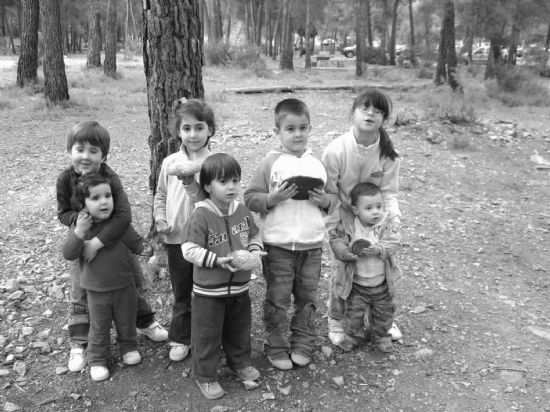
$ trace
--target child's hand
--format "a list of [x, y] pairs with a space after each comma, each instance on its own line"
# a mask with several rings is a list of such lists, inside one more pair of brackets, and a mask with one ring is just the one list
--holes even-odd
[[184, 185], [188, 185], [192, 183], [193, 183], [194, 179], [194, 175], [186, 175], [184, 176], [178, 176], [178, 178]]
[[165, 220], [161, 219], [160, 219], [155, 222], [156, 231], [160, 234], [164, 234], [170, 231], [171, 228], [170, 227]]
[[96, 236], [92, 239], [84, 242], [84, 248], [83, 253], [85, 261], [88, 263], [90, 262], [96, 257], [97, 253], [104, 245]]
[[218, 257], [218, 262], [219, 266], [223, 268], [232, 272], [234, 272], [238, 270], [230, 264], [230, 263], [233, 258], [231, 257]]
[[288, 185], [288, 182], [284, 182], [268, 194], [268, 206], [271, 207], [283, 201], [290, 199], [298, 193], [298, 186], [295, 184]]
[[330, 199], [328, 195], [326, 193], [323, 188], [316, 188], [316, 189], [308, 191], [310, 201], [317, 206], [323, 209], [328, 209], [328, 208], [330, 204]]
[[75, 230], [75, 234], [81, 239], [83, 239], [87, 231], [90, 230], [93, 224], [93, 218], [84, 210], [79, 212], [77, 219]]
[[343, 251], [342, 251], [339, 258], [343, 261], [356, 261], [358, 260], [358, 256], [354, 254], [349, 250], [351, 249], [347, 249]]
[[381, 249], [379, 246], [375, 245], [372, 245], [367, 248], [362, 249], [362, 255], [369, 256], [376, 256], [381, 255]]

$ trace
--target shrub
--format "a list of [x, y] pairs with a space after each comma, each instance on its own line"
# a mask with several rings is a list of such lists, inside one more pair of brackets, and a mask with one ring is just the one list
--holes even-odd
[[471, 98], [467, 93], [461, 94], [454, 92], [449, 88], [445, 86], [424, 94], [422, 98], [426, 113], [429, 118], [434, 118], [456, 124], [464, 125], [471, 124], [476, 122], [475, 109]]
[[364, 55], [364, 59], [367, 63], [372, 64], [382, 65], [386, 64], [386, 60], [385, 51], [380, 48], [372, 47], [367, 47]]
[[530, 106], [550, 106], [550, 92], [547, 87], [541, 83], [538, 77], [538, 73], [529, 68], [516, 66], [512, 67], [503, 66], [498, 68], [496, 74], [496, 78], [486, 82], [486, 89], [488, 95], [501, 101], [505, 104], [512, 107], [525, 105]]
[[230, 50], [230, 45], [221, 41], [210, 44], [210, 43], [205, 45], [204, 51], [206, 60], [208, 64], [216, 66], [224, 65], [225, 66], [233, 60]]
[[416, 73], [416, 77], [420, 79], [433, 79], [435, 74], [433, 68], [425, 66], [421, 66], [417, 71]]
[[232, 50], [232, 54], [234, 57], [234, 64], [242, 69], [245, 69], [257, 63], [260, 59], [260, 50], [255, 45], [246, 44], [239, 46], [235, 46]]

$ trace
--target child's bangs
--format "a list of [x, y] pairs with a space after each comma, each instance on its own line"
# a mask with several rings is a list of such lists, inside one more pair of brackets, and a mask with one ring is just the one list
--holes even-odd
[[220, 181], [225, 180], [230, 180], [236, 178], [240, 180], [241, 178], [241, 169], [239, 163], [233, 158], [226, 158], [221, 159], [221, 163], [218, 168], [215, 179]]
[[375, 108], [384, 112], [385, 117], [389, 116], [391, 109], [391, 104], [389, 100], [385, 95], [381, 93], [376, 90], [372, 90], [360, 94], [356, 99], [353, 109], [360, 107], [367, 107], [372, 106]]

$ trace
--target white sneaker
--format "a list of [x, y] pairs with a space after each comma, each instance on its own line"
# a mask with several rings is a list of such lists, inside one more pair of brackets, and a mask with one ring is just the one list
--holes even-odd
[[155, 320], [152, 324], [145, 328], [137, 328], [137, 333], [146, 336], [150, 339], [158, 342], [163, 341], [168, 339], [168, 331], [164, 328]]
[[108, 379], [110, 375], [109, 372], [108, 368], [104, 366], [91, 366], [90, 371], [90, 375], [93, 381], [102, 381]]
[[69, 371], [74, 372], [80, 372], [85, 368], [86, 364], [86, 357], [84, 349], [80, 348], [72, 348], [70, 352], [70, 356], [68, 366]]
[[175, 361], [181, 361], [187, 357], [189, 353], [190, 349], [190, 346], [183, 344], [172, 342], [170, 342], [171, 350], [170, 348], [169, 356], [170, 360]]
[[402, 339], [402, 333], [395, 323], [396, 322], [393, 322], [391, 327], [388, 332], [391, 336], [391, 340], [393, 341], [397, 341]]
[[342, 321], [328, 317], [328, 331], [329, 331], [328, 335], [329, 339], [333, 345], [340, 346], [345, 339], [345, 335], [342, 324]]
[[125, 364], [130, 365], [135, 365], [140, 363], [141, 361], [141, 357], [138, 351], [132, 351], [125, 353], [123, 356], [123, 360]]

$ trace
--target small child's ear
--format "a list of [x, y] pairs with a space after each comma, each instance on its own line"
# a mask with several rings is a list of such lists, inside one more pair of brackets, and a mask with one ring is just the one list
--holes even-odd
[[274, 128], [273, 131], [276, 136], [278, 136], [280, 131], [280, 129], [278, 128]]
[[357, 207], [352, 205], [351, 207], [354, 214], [355, 215], [359, 214], [358, 213], [358, 211]]

